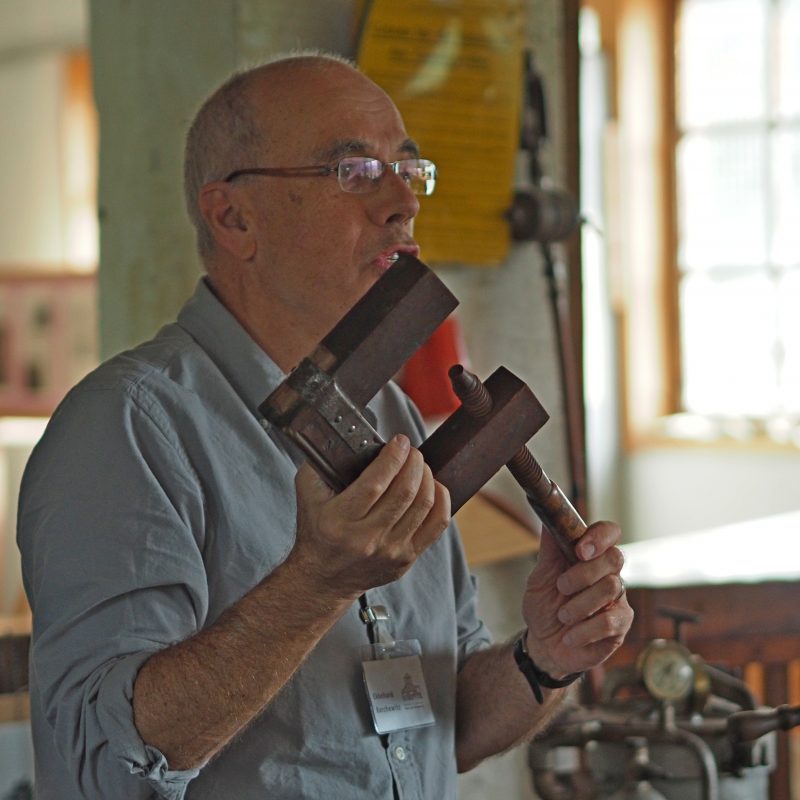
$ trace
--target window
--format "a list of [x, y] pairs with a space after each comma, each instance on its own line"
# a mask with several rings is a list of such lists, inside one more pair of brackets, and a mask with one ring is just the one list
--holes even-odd
[[800, 47], [800, 0], [681, 0], [678, 4], [675, 53], [677, 254], [681, 376], [681, 404], [687, 412], [726, 417], [789, 418], [800, 414]]

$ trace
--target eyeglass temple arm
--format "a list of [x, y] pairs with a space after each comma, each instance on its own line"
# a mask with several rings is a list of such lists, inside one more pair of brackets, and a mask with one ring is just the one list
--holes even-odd
[[261, 175], [277, 177], [291, 177], [325, 175], [336, 173], [337, 167], [332, 167], [325, 165], [297, 167], [253, 168], [245, 168], [237, 170], [229, 174], [224, 180], [224, 182], [229, 182], [241, 176], [248, 175]]

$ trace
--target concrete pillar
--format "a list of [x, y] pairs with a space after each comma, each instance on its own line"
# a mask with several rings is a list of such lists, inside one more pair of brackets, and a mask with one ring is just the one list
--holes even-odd
[[105, 357], [146, 338], [171, 319], [192, 290], [200, 273], [192, 229], [182, 205], [182, 155], [184, 134], [200, 101], [235, 69], [264, 59], [275, 53], [301, 47], [318, 47], [354, 55], [355, 4], [349, 0], [274, 0], [268, 3], [249, 0], [92, 0], [90, 10], [93, 79], [100, 121], [99, 207], [100, 227], [99, 303], [101, 355]]

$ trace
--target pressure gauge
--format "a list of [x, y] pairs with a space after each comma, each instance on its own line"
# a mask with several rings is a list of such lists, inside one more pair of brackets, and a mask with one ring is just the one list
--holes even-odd
[[690, 651], [681, 644], [673, 640], [655, 639], [643, 650], [638, 661], [639, 670], [646, 688], [655, 699], [667, 701], [677, 701], [686, 698], [693, 690], [695, 679], [695, 668]]

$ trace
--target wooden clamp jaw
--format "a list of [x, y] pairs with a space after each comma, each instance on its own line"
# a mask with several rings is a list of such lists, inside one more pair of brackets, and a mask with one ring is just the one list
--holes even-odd
[[453, 514], [496, 473], [548, 420], [549, 416], [526, 384], [504, 367], [500, 367], [482, 384], [491, 399], [491, 408], [482, 416], [475, 415], [463, 405], [447, 418], [422, 445], [420, 449], [436, 480], [446, 486], [450, 493]]

